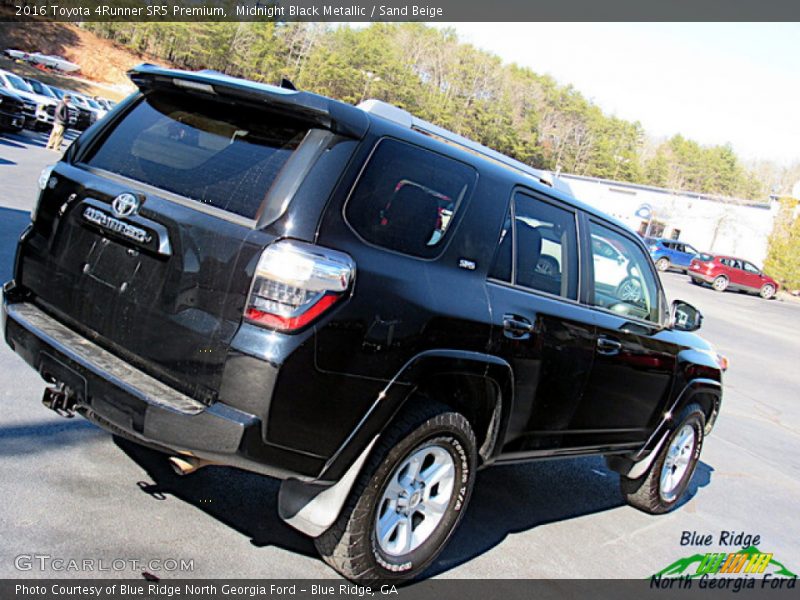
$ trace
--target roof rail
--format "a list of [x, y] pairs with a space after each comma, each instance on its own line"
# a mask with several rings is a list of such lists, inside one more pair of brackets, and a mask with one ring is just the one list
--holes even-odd
[[539, 170], [476, 142], [427, 121], [415, 117], [407, 111], [388, 103], [374, 99], [369, 99], [360, 103], [357, 107], [368, 113], [384, 118], [400, 125], [440, 139], [459, 146], [469, 151], [480, 155], [493, 161], [522, 172], [535, 178], [543, 184], [553, 187], [553, 178], [549, 172]]

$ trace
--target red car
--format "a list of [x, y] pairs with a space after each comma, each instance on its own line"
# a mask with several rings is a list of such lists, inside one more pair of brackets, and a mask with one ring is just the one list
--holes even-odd
[[771, 299], [777, 292], [780, 286], [775, 280], [765, 274], [751, 263], [743, 259], [727, 256], [716, 256], [703, 253], [691, 261], [688, 272], [694, 284], [710, 283], [715, 290], [722, 292], [729, 289], [758, 293], [763, 299]]

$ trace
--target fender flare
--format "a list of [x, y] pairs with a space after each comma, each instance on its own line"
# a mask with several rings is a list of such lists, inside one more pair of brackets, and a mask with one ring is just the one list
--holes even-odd
[[486, 378], [496, 387], [495, 403], [485, 442], [479, 451], [486, 462], [490, 462], [497, 451], [497, 442], [504, 435], [513, 399], [513, 371], [509, 363], [493, 355], [453, 349], [437, 349], [421, 352], [410, 359], [388, 383], [378, 395], [358, 425], [324, 466], [317, 481], [306, 482], [291, 478], [283, 481], [279, 492], [278, 505], [279, 515], [288, 524], [312, 537], [318, 537], [335, 522], [359, 474], [378, 438], [412, 395], [418, 384], [427, 378], [445, 373], [458, 373]]
[[687, 383], [667, 410], [643, 446], [636, 452], [626, 455], [614, 455], [606, 457], [606, 462], [609, 468], [629, 478], [634, 479], [642, 476], [648, 469], [654, 460], [675, 423], [675, 419], [685, 407], [689, 405], [694, 397], [701, 393], [712, 395], [716, 400], [709, 420], [706, 425], [706, 434], [710, 433], [720, 409], [722, 398], [722, 383], [713, 379], [695, 378]]

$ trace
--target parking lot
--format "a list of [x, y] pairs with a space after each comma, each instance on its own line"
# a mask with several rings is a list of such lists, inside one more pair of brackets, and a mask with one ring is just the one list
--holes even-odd
[[[721, 531], [760, 535], [759, 547], [796, 573], [800, 571], [800, 547], [795, 524], [800, 495], [800, 303], [710, 290], [692, 285], [684, 274], [662, 274], [669, 299], [681, 298], [697, 306], [705, 316], [702, 334], [730, 359], [722, 412], [713, 435], [707, 439], [688, 502], [668, 515], [653, 518], [623, 504], [616, 476], [597, 458], [551, 461], [481, 471], [464, 523], [428, 575], [458, 578], [642, 578], [694, 553], [735, 551], [716, 544]], [[0, 493], [6, 507], [0, 516], [0, 577], [87, 576], [93, 573], [40, 570], [38, 562], [29, 570], [20, 570], [19, 555], [45, 555], [62, 558], [135, 561], [192, 560], [192, 569], [185, 572], [160, 571], [153, 565], [94, 573], [99, 576], [132, 577], [147, 569], [162, 577], [316, 578], [337, 576], [317, 558], [312, 542], [280, 521], [276, 510], [278, 482], [229, 468], [209, 467], [182, 479], [172, 473], [163, 455], [114, 439], [81, 418], [62, 419], [40, 405], [44, 382], [3, 343], [0, 348]], [[28, 221], [40, 170], [60, 157], [44, 148], [46, 134], [0, 135], [0, 280], [9, 278], [16, 237]], [[683, 531], [714, 535], [714, 545], [708, 550], [680, 545]]]

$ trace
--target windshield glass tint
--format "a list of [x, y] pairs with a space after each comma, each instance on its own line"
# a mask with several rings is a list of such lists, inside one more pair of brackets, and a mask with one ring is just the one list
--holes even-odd
[[245, 105], [232, 106], [193, 96], [183, 95], [151, 94], [139, 102], [116, 127], [87, 161], [91, 165], [248, 218], [255, 218], [259, 208], [280, 170], [307, 133], [307, 126]]
[[17, 76], [12, 74], [8, 74], [7, 76], [12, 86], [16, 89], [22, 91], [31, 93], [33, 90], [24, 80]]
[[45, 86], [39, 82], [34, 80], [29, 83], [36, 93], [50, 98], [55, 98], [55, 95]]

